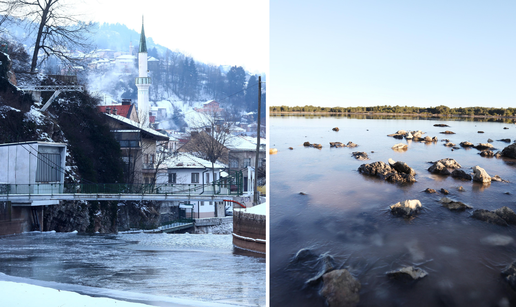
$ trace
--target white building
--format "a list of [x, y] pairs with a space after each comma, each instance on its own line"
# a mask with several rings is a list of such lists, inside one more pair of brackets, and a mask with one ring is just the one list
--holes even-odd
[[[163, 184], [184, 185], [185, 188], [205, 188], [207, 193], [211, 193], [213, 188], [209, 184], [220, 179], [221, 175], [224, 175], [224, 170], [228, 166], [218, 162], [214, 164], [213, 172], [211, 162], [194, 156], [189, 153], [178, 153], [178, 154], [166, 160], [160, 167], [156, 181], [156, 185]], [[189, 202], [194, 206], [194, 218], [202, 218], [220, 216], [225, 216], [224, 206], [222, 202], [198, 201]], [[172, 206], [185, 205], [173, 201]]]

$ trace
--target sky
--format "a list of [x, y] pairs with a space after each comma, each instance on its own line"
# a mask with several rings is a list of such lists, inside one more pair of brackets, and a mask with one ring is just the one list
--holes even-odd
[[121, 23], [138, 32], [141, 31], [142, 14], [144, 15], [146, 36], [152, 38], [154, 42], [175, 51], [182, 52], [198, 61], [210, 64], [221, 65], [241, 66], [251, 72], [257, 72], [268, 73], [269, 55], [269, 0], [263, 0], [154, 0], [75, 0], [79, 3], [74, 5], [74, 9], [82, 15], [81, 19], [110, 23]]
[[435, 1], [367, 0], [356, 1], [342, 0], [295, 0], [270, 0], [270, 73], [268, 77], [268, 101], [271, 106], [360, 106], [391, 105], [427, 107], [445, 105], [452, 107], [483, 106], [488, 107], [516, 107], [516, 1], [509, 0], [487, 1], [473, 0]]

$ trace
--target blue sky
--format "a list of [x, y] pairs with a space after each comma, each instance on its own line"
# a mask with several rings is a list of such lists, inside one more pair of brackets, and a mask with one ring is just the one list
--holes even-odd
[[425, 107], [443, 105], [454, 107], [478, 106], [493, 107], [516, 107], [516, 1], [505, 0], [495, 1], [390, 1], [270, 0], [270, 72], [268, 80], [269, 105], [369, 106], [376, 105], [404, 105]]

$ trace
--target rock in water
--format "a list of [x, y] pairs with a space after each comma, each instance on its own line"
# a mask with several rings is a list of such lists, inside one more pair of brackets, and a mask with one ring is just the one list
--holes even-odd
[[386, 273], [389, 278], [396, 279], [406, 279], [408, 278], [414, 280], [420, 279], [428, 275], [428, 273], [424, 270], [420, 268], [411, 266], [407, 266], [409, 267], [404, 267], [397, 270], [388, 272]]
[[464, 171], [462, 170], [455, 169], [451, 174], [452, 177], [454, 178], [458, 178], [464, 180], [471, 180], [472, 178], [472, 176]]
[[323, 275], [323, 286], [321, 289], [319, 294], [325, 298], [328, 306], [333, 307], [348, 307], [356, 306], [359, 302], [359, 293], [361, 286], [360, 282], [356, 279], [345, 269], [341, 269], [332, 271]]
[[363, 152], [352, 152], [353, 157], [359, 160], [367, 160], [369, 159], [367, 153]]
[[446, 175], [450, 175], [451, 174], [449, 170], [445, 167], [445, 165], [438, 161], [428, 168], [428, 171], [434, 174]]
[[332, 128], [333, 131], [337, 131], [338, 133], [339, 129], [338, 127], [336, 127]]
[[502, 156], [503, 156], [516, 159], [516, 143], [514, 143], [506, 147], [502, 150]]
[[472, 217], [476, 219], [477, 219], [490, 223], [503, 226], [507, 226], [507, 222], [494, 212], [488, 210], [482, 209], [478, 209], [473, 212], [473, 213]]
[[461, 202], [455, 201], [452, 200], [446, 197], [443, 197], [440, 201], [444, 207], [445, 207], [451, 210], [459, 210], [472, 209], [472, 207], [465, 204]]
[[473, 147], [474, 145], [473, 143], [466, 141], [463, 142], [462, 143], [461, 141], [460, 146], [465, 147]]
[[454, 169], [458, 169], [462, 167], [461, 166], [456, 160], [449, 158], [445, 158], [438, 161], [438, 162], [442, 163], [445, 167]]
[[369, 164], [362, 164], [358, 169], [359, 172], [366, 175], [374, 176], [387, 181], [398, 183], [409, 183], [417, 181], [414, 176], [409, 174], [399, 172], [393, 168], [389, 165], [381, 161], [377, 161]]
[[399, 144], [395, 144], [392, 148], [393, 150], [398, 151], [406, 151], [408, 149], [408, 145], [401, 143], [397, 143]]
[[395, 162], [395, 161], [389, 158], [388, 162], [390, 166], [396, 170], [396, 171], [414, 176], [416, 175], [416, 174], [415, 170], [410, 167], [404, 162], [399, 161]]
[[509, 224], [516, 224], [516, 213], [511, 209], [505, 206], [503, 207], [502, 207], [493, 211], [495, 213]]
[[404, 200], [406, 201], [396, 203], [396, 204], [390, 206], [391, 212], [392, 213], [399, 216], [408, 217], [412, 216], [418, 213], [422, 207], [421, 202], [418, 200]]
[[428, 188], [423, 192], [430, 193], [436, 193], [436, 190], [434, 189]]
[[483, 183], [487, 183], [491, 182], [491, 178], [484, 169], [478, 166], [474, 166], [473, 169], [474, 174], [473, 177], [473, 181], [481, 182]]
[[513, 290], [516, 290], [516, 261], [506, 267], [501, 273], [504, 278], [509, 284]]

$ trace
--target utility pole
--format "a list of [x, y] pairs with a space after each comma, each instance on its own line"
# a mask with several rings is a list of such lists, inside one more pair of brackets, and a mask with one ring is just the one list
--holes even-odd
[[259, 204], [259, 193], [257, 190], [258, 185], [257, 182], [257, 173], [259, 161], [260, 144], [261, 124], [261, 76], [259, 76], [258, 79], [258, 102], [257, 135], [257, 141], [256, 154], [255, 165], [254, 186], [254, 196], [253, 205], [255, 206]]

